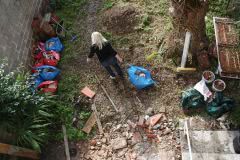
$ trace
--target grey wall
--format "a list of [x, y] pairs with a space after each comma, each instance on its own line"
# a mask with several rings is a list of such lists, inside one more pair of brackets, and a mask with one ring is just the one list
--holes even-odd
[[38, 11], [40, 8], [42, 0], [0, 0], [0, 58], [6, 57], [8, 58], [9, 68], [11, 70], [15, 69], [18, 65], [22, 63], [27, 66], [31, 58], [29, 53], [30, 53], [32, 38], [32, 33], [31, 24], [33, 17]]

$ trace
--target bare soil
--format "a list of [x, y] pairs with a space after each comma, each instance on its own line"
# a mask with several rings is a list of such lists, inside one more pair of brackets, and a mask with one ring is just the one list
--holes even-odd
[[137, 9], [132, 6], [129, 5], [125, 6], [115, 6], [112, 8], [104, 12], [103, 19], [103, 24], [107, 29], [107, 30], [112, 32], [116, 34], [124, 34], [133, 32], [138, 20], [137, 19], [136, 15], [137, 15], [136, 10]]
[[[198, 80], [201, 75], [187, 76], [180, 76], [175, 73], [173, 63], [169, 60], [164, 60], [159, 57], [155, 57], [153, 61], [147, 61], [145, 57], [154, 51], [158, 51], [160, 42], [166, 33], [164, 29], [164, 19], [154, 13], [151, 17], [150, 31], [139, 31], [137, 28], [142, 24], [137, 17], [141, 17], [142, 12], [147, 4], [140, 2], [136, 2], [132, 1], [128, 6], [116, 3], [114, 7], [108, 10], [101, 10], [103, 5], [103, 0], [89, 0], [83, 10], [87, 15], [84, 19], [80, 18], [76, 19], [75, 26], [78, 30], [82, 40], [76, 46], [75, 51], [77, 54], [61, 66], [63, 77], [65, 73], [73, 73], [77, 75], [79, 79], [79, 91], [85, 86], [89, 87], [97, 93], [95, 100], [96, 106], [99, 113], [102, 125], [103, 125], [105, 136], [97, 134], [92, 138], [100, 141], [110, 133], [117, 136], [122, 136], [122, 133], [113, 129], [120, 124], [123, 132], [128, 119], [134, 122], [141, 116], [145, 116], [148, 109], [152, 108], [154, 113], [164, 113], [169, 120], [170, 118], [175, 127], [178, 125], [178, 118], [183, 117], [183, 113], [179, 106], [179, 96], [182, 90], [188, 86], [194, 85]], [[100, 65], [96, 57], [89, 63], [86, 62], [86, 56], [89, 51], [91, 43], [91, 33], [95, 31], [108, 32], [112, 34], [113, 39], [110, 39], [114, 47], [125, 60], [121, 65], [125, 73], [125, 81], [119, 79], [112, 81], [106, 72]], [[140, 143], [134, 146], [129, 146], [126, 153], [130, 152], [136, 154], [139, 158], [154, 157], [160, 149], [163, 153], [173, 152], [175, 159], [180, 159], [180, 149], [178, 143], [178, 134], [176, 130], [172, 130], [170, 134], [163, 135], [161, 143], [155, 143], [146, 142]], [[152, 73], [153, 79], [157, 82], [155, 86], [144, 90], [137, 90], [129, 83], [126, 71], [129, 64], [137, 65], [145, 67]], [[72, 159], [95, 159], [90, 156], [102, 154], [104, 149], [108, 148], [109, 155], [105, 158], [99, 159], [125, 159], [127, 157], [117, 158], [121, 151], [111, 151], [111, 147], [110, 143], [102, 144], [95, 149], [91, 149], [90, 141], [76, 142], [74, 144], [78, 151], [77, 155]], [[63, 146], [59, 144], [54, 144], [62, 149], [56, 150], [46, 160], [60, 160], [64, 159], [63, 152]], [[120, 112], [116, 113], [97, 81], [95, 75], [99, 77], [101, 84], [104, 86]], [[119, 40], [123, 38], [128, 39], [127, 43], [123, 43]], [[149, 2], [153, 6], [159, 5], [157, 1], [155, 5], [153, 5], [155, 2]], [[151, 7], [148, 12], [154, 12]]]

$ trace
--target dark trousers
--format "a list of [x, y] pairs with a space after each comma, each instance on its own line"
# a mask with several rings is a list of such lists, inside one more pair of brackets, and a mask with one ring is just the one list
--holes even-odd
[[114, 57], [112, 58], [111, 58], [103, 62], [102, 63], [102, 64], [110, 75], [113, 77], [114, 77], [116, 76], [111, 67], [113, 67], [117, 73], [120, 77], [123, 77], [123, 73], [121, 68], [118, 63], [116, 58]]

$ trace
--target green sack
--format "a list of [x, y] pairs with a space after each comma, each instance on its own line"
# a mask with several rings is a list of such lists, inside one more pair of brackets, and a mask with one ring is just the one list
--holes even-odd
[[191, 88], [187, 90], [182, 92], [181, 99], [181, 107], [184, 109], [196, 109], [200, 108], [205, 105], [204, 96], [203, 98], [202, 94], [195, 89], [193, 88]]
[[223, 96], [224, 95], [220, 92], [216, 92], [215, 100], [214, 98], [213, 101], [207, 104], [207, 110], [208, 114], [216, 118], [220, 117], [221, 116], [225, 113], [229, 111], [233, 108], [234, 108], [235, 104], [234, 100]]

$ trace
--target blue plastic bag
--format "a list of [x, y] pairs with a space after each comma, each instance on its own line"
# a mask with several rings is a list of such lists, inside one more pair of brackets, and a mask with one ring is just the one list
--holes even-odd
[[149, 71], [142, 67], [134, 66], [130, 66], [127, 71], [128, 73], [130, 82], [138, 89], [140, 90], [141, 89], [151, 86], [155, 84], [156, 83], [152, 80], [151, 75]]
[[38, 67], [35, 69], [39, 72], [40, 76], [44, 81], [49, 80], [53, 80], [60, 74], [60, 70], [57, 68], [52, 66], [44, 65], [39, 67]]
[[51, 51], [52, 50], [57, 52], [61, 52], [62, 51], [64, 47], [59, 38], [57, 37], [53, 37], [55, 38], [52, 38], [46, 41], [45, 46], [46, 51]]

